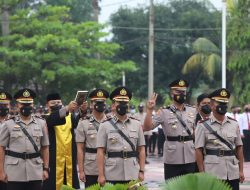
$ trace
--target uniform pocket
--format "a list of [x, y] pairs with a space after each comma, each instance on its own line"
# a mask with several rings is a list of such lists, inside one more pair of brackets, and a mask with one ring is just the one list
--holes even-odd
[[233, 164], [235, 165], [238, 165], [239, 164], [239, 160], [235, 157], [233, 160]]
[[107, 159], [105, 165], [108, 166], [115, 166], [116, 164], [116, 160], [112, 159], [108, 159], [108, 161]]
[[169, 150], [176, 150], [176, 145], [168, 145], [167, 148]]
[[207, 164], [218, 164], [219, 162], [219, 158], [216, 156], [209, 156], [205, 157], [204, 163], [205, 162]]
[[88, 130], [87, 132], [87, 136], [91, 139], [95, 139], [97, 135], [97, 131], [95, 130]]
[[91, 161], [95, 161], [96, 159], [96, 154], [92, 155], [88, 154], [89, 155], [85, 156], [85, 159]]
[[11, 139], [12, 138], [16, 138], [21, 137], [23, 136], [23, 132], [20, 130], [16, 131], [12, 131], [10, 134]]
[[42, 159], [40, 158], [36, 158], [36, 163], [39, 164], [43, 164], [44, 163]]
[[35, 129], [37, 128], [33, 129], [32, 134], [34, 137], [42, 137], [43, 136], [42, 129], [38, 128], [40, 129]]
[[233, 134], [229, 133], [227, 135], [228, 142], [229, 141], [233, 143], [235, 140], [237, 136], [235, 135], [237, 134]]
[[9, 165], [17, 165], [19, 162], [18, 158], [14, 158], [12, 157], [10, 158], [9, 158], [6, 160], [6, 164]]

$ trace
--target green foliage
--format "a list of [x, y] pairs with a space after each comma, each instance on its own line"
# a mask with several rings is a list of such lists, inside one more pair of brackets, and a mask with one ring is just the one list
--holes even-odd
[[[100, 86], [109, 89], [112, 87], [114, 81], [122, 77], [122, 71], [129, 72], [136, 70], [135, 64], [131, 61], [118, 60], [114, 62], [113, 57], [120, 48], [119, 44], [101, 41], [100, 38], [105, 37], [106, 33], [102, 32], [103, 26], [93, 22], [88, 22], [77, 24], [69, 22], [69, 8], [65, 7], [41, 6], [36, 11], [32, 12], [28, 9], [20, 9], [11, 18], [11, 35], [5, 38], [0, 38], [0, 44], [4, 39], [9, 41], [9, 47], [0, 47], [1, 66], [6, 69], [0, 71], [0, 79], [4, 81], [3, 88], [9, 91], [11, 91], [24, 86], [28, 86], [34, 89], [38, 94], [39, 100], [43, 102], [45, 94], [52, 91], [57, 91], [63, 94], [66, 100], [73, 99], [72, 95], [79, 89], [89, 89]], [[100, 59], [97, 59], [97, 53]]]
[[[140, 184], [138, 181], [132, 181], [126, 184], [115, 184], [115, 185], [108, 183], [104, 183], [106, 184], [102, 187], [101, 188], [99, 184], [97, 184], [93, 185], [85, 189], [88, 190], [147, 190], [147, 188], [145, 186], [141, 185]], [[141, 186], [138, 186], [139, 185]]]
[[195, 174], [189, 174], [171, 179], [166, 182], [162, 189], [171, 190], [202, 190], [229, 190], [231, 189], [227, 183], [223, 181], [216, 179], [216, 177], [210, 175], [205, 173], [197, 173]]
[[241, 1], [234, 1], [233, 9], [231, 9], [228, 26], [230, 27], [228, 34], [228, 49], [230, 49], [229, 60], [228, 68], [230, 71], [231, 76], [228, 83], [233, 90], [234, 97], [236, 97], [234, 102], [242, 105], [248, 103], [250, 100], [249, 92], [250, 90], [250, 74], [249, 76], [250, 68], [250, 50], [249, 52], [250, 46], [250, 15], [250, 2], [245, 0]]
[[[186, 62], [183, 68], [182, 69], [182, 73], [184, 74], [188, 74], [193, 75], [195, 71], [195, 73], [197, 73], [196, 77], [198, 78], [200, 75], [200, 80], [206, 76], [211, 80], [218, 79], [219, 73], [221, 73], [221, 57], [218, 55], [219, 51], [218, 47], [212, 42], [209, 40], [205, 38], [198, 38], [193, 44], [193, 51], [195, 52]], [[217, 78], [216, 76], [217, 73]]]
[[[200, 37], [211, 39], [215, 44], [219, 44], [220, 37], [219, 32], [221, 31], [211, 30], [198, 30], [201, 28], [215, 28], [220, 27], [220, 13], [213, 8], [211, 4], [200, 1], [189, 0], [185, 1], [181, 0], [174, 0], [164, 4], [155, 4], [155, 52], [154, 76], [155, 92], [161, 92], [162, 100], [160, 103], [164, 102], [164, 97], [168, 84], [173, 80], [177, 78], [183, 77], [181, 70], [186, 60], [193, 54], [191, 47], [194, 40]], [[124, 47], [119, 50], [115, 60], [124, 59], [134, 61], [139, 69], [135, 72], [131, 73], [126, 73], [127, 84], [132, 90], [137, 97], [143, 98], [147, 98], [148, 70], [148, 19], [149, 15], [148, 11], [148, 7], [139, 7], [131, 9], [122, 6], [111, 18], [111, 22], [114, 34], [113, 41], [120, 44]], [[186, 78], [192, 83], [191, 88], [195, 88], [199, 85], [199, 81], [196, 78], [195, 74], [186, 76]], [[217, 52], [218, 48], [213, 47], [213, 51]], [[201, 76], [202, 79], [207, 80], [205, 76]]]

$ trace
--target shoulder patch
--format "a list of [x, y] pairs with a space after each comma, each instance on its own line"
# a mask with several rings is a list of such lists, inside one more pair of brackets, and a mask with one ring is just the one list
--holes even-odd
[[229, 116], [226, 117], [229, 119], [237, 122], [237, 120]]
[[198, 123], [202, 123], [210, 119], [208, 118], [198, 121]]
[[135, 119], [133, 120], [141, 121], [139, 119], [133, 116], [129, 116], [130, 119]]
[[34, 115], [34, 117], [44, 120], [45, 120], [42, 116]]

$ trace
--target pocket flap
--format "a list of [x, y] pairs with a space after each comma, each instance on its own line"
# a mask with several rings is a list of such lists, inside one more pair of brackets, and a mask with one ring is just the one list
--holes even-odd
[[175, 150], [176, 149], [176, 145], [169, 145], [166, 147], [170, 150]]
[[210, 164], [210, 163], [213, 164], [219, 163], [219, 158], [216, 156], [206, 156], [205, 159], [205, 163]]
[[7, 165], [17, 165], [19, 161], [18, 158], [12, 158], [14, 157], [7, 159], [6, 162]]
[[42, 159], [40, 158], [36, 158], [36, 162], [39, 164], [43, 164], [44, 163]]
[[210, 140], [213, 140], [218, 139], [212, 134], [208, 134], [207, 138]]
[[95, 130], [88, 130], [87, 133], [88, 135], [97, 134], [97, 131]]
[[138, 138], [138, 136], [137, 132], [129, 132], [129, 137], [132, 138]]
[[235, 165], [238, 165], [239, 164], [239, 160], [235, 157], [233, 161], [234, 166]]
[[96, 160], [96, 154], [89, 154], [84, 158], [87, 160], [91, 160], [92, 161]]
[[112, 159], [108, 159], [108, 161], [107, 159], [105, 165], [107, 166], [111, 166], [116, 165], [116, 160]]

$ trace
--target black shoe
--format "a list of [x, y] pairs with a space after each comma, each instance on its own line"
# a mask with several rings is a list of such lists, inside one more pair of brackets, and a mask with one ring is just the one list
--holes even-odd
[[149, 164], [150, 162], [146, 160], [145, 163], [145, 164]]

